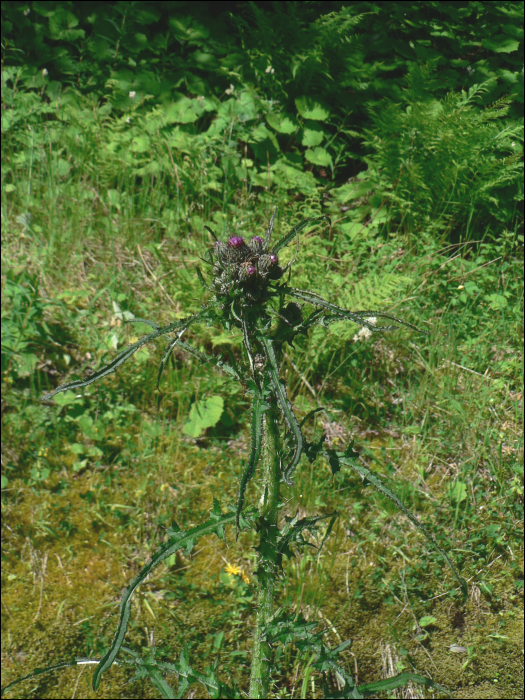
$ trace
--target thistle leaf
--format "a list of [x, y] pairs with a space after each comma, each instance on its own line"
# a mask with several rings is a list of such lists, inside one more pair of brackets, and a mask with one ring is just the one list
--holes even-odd
[[[378, 332], [396, 329], [396, 326], [377, 326], [367, 322], [363, 316], [337, 306], [326, 300], [321, 296], [309, 291], [287, 287], [284, 291], [290, 296], [310, 303], [328, 310], [333, 313], [333, 317], [326, 317], [324, 324], [345, 318], [365, 327], [374, 332]], [[374, 314], [370, 313], [369, 315], [381, 316], [381, 311]], [[402, 321], [399, 322], [416, 329], [415, 327]]]
[[273, 341], [264, 334], [257, 334], [266, 354], [267, 364], [267, 368], [275, 395], [281, 411], [286, 422], [295, 439], [295, 449], [290, 464], [283, 470], [283, 479], [289, 485], [293, 486], [294, 482], [291, 479], [291, 475], [295, 469], [300, 459], [303, 448], [303, 437], [299, 425], [287, 396], [285, 387], [281, 383], [279, 375], [279, 370], [273, 346]]
[[318, 217], [305, 219], [301, 223], [296, 226], [284, 237], [273, 247], [272, 252], [274, 254], [276, 254], [283, 248], [304, 228], [311, 223], [327, 219], [331, 226], [331, 221], [329, 217], [325, 215]]
[[[193, 548], [196, 540], [204, 535], [215, 534], [224, 540], [224, 529], [227, 524], [236, 522], [237, 518], [235, 509], [225, 514], [221, 512], [219, 505], [215, 498], [213, 508], [208, 521], [187, 531], [175, 530], [168, 530], [169, 540], [160, 547], [139, 573], [133, 579], [123, 595], [120, 606], [120, 617], [116, 633], [110, 648], [102, 658], [94, 673], [92, 684], [94, 691], [98, 689], [102, 674], [111, 667], [117, 656], [124, 640], [126, 634], [131, 612], [131, 597], [140, 584], [144, 582], [153, 569], [164, 560], [184, 547], [189, 553]], [[258, 511], [253, 510], [244, 514], [245, 518], [241, 520], [241, 526], [248, 523], [248, 527], [252, 527]]]
[[[78, 380], [60, 386], [52, 392], [41, 397], [40, 402], [48, 400], [59, 393], [75, 389], [86, 386], [116, 371], [116, 369], [134, 354], [141, 347], [145, 344], [161, 336], [183, 327], [186, 328], [194, 322], [204, 317], [208, 314], [210, 306], [202, 311], [187, 318], [176, 321], [163, 327], [158, 327], [151, 333], [126, 348], [121, 352], [107, 365], [83, 380]], [[142, 322], [148, 325], [157, 325], [153, 322], [142, 319], [130, 319], [129, 322]]]
[[265, 241], [265, 249], [267, 249], [269, 245], [273, 229], [274, 223], [275, 218], [278, 210], [278, 207], [276, 207], [273, 212], [270, 221], [268, 229], [266, 234]]
[[379, 478], [363, 465], [349, 459], [342, 453], [338, 453], [333, 451], [323, 453], [325, 457], [330, 460], [335, 459], [339, 463], [349, 467], [358, 473], [364, 481], [369, 482], [376, 490], [384, 495], [396, 505], [410, 520], [414, 525], [438, 551], [445, 559], [454, 576], [460, 585], [463, 597], [463, 602], [466, 601], [468, 593], [466, 581], [462, 578], [454, 565], [444, 550], [437, 542], [433, 536], [419, 521], [412, 513], [389, 488], [385, 486]]
[[264, 412], [268, 409], [268, 405], [264, 403], [260, 394], [256, 391], [252, 403], [252, 424], [251, 445], [250, 454], [247, 466], [243, 472], [239, 486], [236, 513], [236, 540], [238, 536], [240, 514], [243, 508], [245, 493], [248, 483], [253, 476], [255, 469], [260, 457], [262, 441], [262, 422]]

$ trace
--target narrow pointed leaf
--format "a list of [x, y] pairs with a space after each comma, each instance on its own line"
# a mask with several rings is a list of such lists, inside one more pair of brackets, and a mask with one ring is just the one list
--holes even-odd
[[204, 364], [208, 363], [216, 367], [237, 380], [242, 383], [243, 378], [239, 371], [229, 364], [220, 359], [202, 352], [187, 343], [179, 340], [177, 343], [179, 347], [199, 359]]
[[318, 407], [318, 408], [311, 410], [302, 420], [300, 424], [300, 428], [302, 428], [309, 418], [316, 414], [317, 413], [326, 410], [322, 407]]
[[[376, 490], [383, 494], [397, 506], [410, 520], [414, 525], [438, 551], [445, 559], [454, 576], [458, 582], [461, 588], [463, 596], [463, 600], [466, 601], [468, 594], [466, 581], [461, 576], [443, 548], [439, 545], [433, 536], [419, 521], [391, 490], [383, 484], [379, 478], [363, 465], [344, 457], [342, 453], [335, 453], [335, 458], [342, 464], [349, 467], [358, 473], [362, 478], [367, 480]], [[330, 454], [325, 452], [324, 454], [329, 460], [334, 458], [334, 453]]]
[[[126, 634], [131, 612], [131, 601], [133, 593], [157, 565], [179, 550], [185, 547], [188, 552], [192, 550], [197, 539], [208, 534], [216, 534], [220, 537], [224, 538], [224, 527], [230, 523], [235, 523], [237, 518], [235, 510], [224, 514], [220, 512], [220, 508], [217, 502], [214, 502], [214, 507], [208, 521], [187, 531], [168, 531], [170, 535], [169, 540], [159, 548], [149, 561], [131, 582], [121, 600], [119, 621], [115, 637], [110, 648], [101, 660], [94, 674], [92, 684], [94, 690], [98, 689], [102, 673], [109, 669], [116, 658], [122, 645]], [[248, 513], [240, 524], [252, 521]]]
[[286, 391], [280, 380], [278, 367], [272, 340], [263, 334], [259, 334], [259, 338], [265, 350], [267, 362], [267, 368], [280, 409], [287, 424], [295, 439], [295, 447], [291, 462], [283, 471], [283, 478], [286, 483], [293, 486], [295, 482], [291, 481], [291, 477], [301, 457], [303, 446], [303, 437], [299, 425], [287, 396]]
[[364, 698], [386, 691], [394, 690], [405, 685], [411, 681], [437, 690], [451, 697], [450, 692], [430, 679], [420, 675], [409, 672], [403, 672], [393, 677], [358, 686], [358, 690]]
[[202, 273], [202, 272], [199, 267], [195, 267], [196, 270], [198, 278], [201, 284], [206, 290], [214, 293], [215, 290], [210, 287], [206, 282]]
[[276, 207], [273, 212], [270, 221], [268, 229], [266, 234], [265, 243], [266, 248], [268, 248], [270, 242], [273, 229], [274, 225], [274, 221], [278, 210], [278, 207]]
[[141, 318], [131, 318], [133, 319], [128, 319], [123, 322], [126, 323], [142, 323], [151, 327], [157, 330], [161, 327], [156, 323], [150, 320]]
[[6, 692], [16, 685], [22, 682], [33, 678], [42, 674], [68, 667], [79, 665], [80, 666], [90, 664], [98, 664], [99, 660], [82, 657], [78, 657], [71, 660], [63, 662], [42, 668], [36, 668], [30, 673], [20, 678], [13, 681], [1, 689], [0, 698]]
[[[202, 311], [187, 318], [176, 321], [163, 327], [158, 327], [151, 333], [126, 348], [121, 352], [107, 365], [83, 380], [74, 381], [60, 386], [50, 393], [43, 396], [40, 401], [48, 400], [60, 392], [71, 390], [86, 386], [112, 373], [139, 349], [145, 344], [161, 336], [183, 327], [187, 327], [192, 323], [206, 316], [209, 312], [209, 307]], [[149, 326], [154, 322], [146, 322]], [[142, 318], [140, 322], [145, 322]]]
[[[365, 327], [374, 332], [377, 332], [396, 329], [396, 326], [376, 326], [367, 322], [363, 317], [355, 313], [337, 306], [326, 300], [321, 296], [309, 291], [287, 287], [284, 291], [290, 296], [305, 301], [333, 312], [336, 315], [342, 318], [346, 318], [356, 323]], [[336, 321], [336, 318], [331, 319]]]
[[236, 511], [236, 537], [238, 536], [239, 524], [239, 519], [244, 503], [245, 492], [249, 481], [253, 476], [255, 469], [260, 457], [262, 441], [262, 429], [263, 413], [268, 407], [263, 401], [261, 396], [257, 392], [252, 402], [252, 421], [251, 446], [249, 460], [240, 480]]
[[207, 226], [204, 226], [205, 229], [211, 234], [215, 241], [219, 240], [218, 239], [216, 235], [212, 230], [212, 229]]
[[305, 219], [301, 223], [296, 226], [285, 236], [272, 248], [272, 253], [276, 254], [283, 248], [303, 229], [311, 223], [317, 222], [326, 219], [330, 222], [331, 226], [331, 221], [329, 217], [325, 215], [318, 217]]

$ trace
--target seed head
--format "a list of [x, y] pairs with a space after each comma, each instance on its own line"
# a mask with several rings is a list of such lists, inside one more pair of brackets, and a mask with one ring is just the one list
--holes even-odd
[[259, 257], [258, 266], [259, 272], [261, 276], [265, 279], [269, 277], [272, 270], [276, 269], [278, 266], [278, 256], [275, 254], [268, 255], [264, 254]]
[[250, 251], [243, 238], [238, 236], [233, 236], [228, 240], [227, 255], [227, 259], [231, 262], [240, 263], [245, 261]]
[[242, 283], [247, 282], [255, 278], [256, 272], [256, 268], [252, 264], [248, 262], [249, 263], [244, 263], [240, 265], [238, 276], [238, 280]]
[[254, 236], [249, 243], [249, 247], [254, 254], [260, 255], [264, 252], [265, 248], [265, 244], [264, 240], [259, 236]]

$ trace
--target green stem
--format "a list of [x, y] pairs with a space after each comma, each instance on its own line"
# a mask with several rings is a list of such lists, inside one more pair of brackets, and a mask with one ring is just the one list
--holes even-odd
[[274, 586], [278, 569], [277, 552], [277, 522], [279, 499], [279, 487], [281, 476], [279, 457], [280, 450], [277, 411], [272, 408], [263, 416], [263, 425], [261, 459], [263, 492], [261, 514], [259, 521], [260, 533], [258, 569], [257, 576], [259, 588], [257, 598], [257, 615], [252, 656], [250, 688], [249, 698], [267, 698], [270, 684], [270, 648], [263, 638], [263, 631], [273, 611]]

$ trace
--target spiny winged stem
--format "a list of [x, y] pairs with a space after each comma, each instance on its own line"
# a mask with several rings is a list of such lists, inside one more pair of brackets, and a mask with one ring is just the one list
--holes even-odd
[[263, 638], [264, 629], [273, 611], [274, 586], [278, 567], [276, 559], [277, 549], [279, 486], [281, 475], [279, 455], [280, 449], [278, 422], [278, 414], [275, 408], [271, 408], [264, 414], [261, 458], [262, 506], [260, 510], [260, 533], [258, 569], [257, 574], [259, 588], [257, 596], [257, 615], [252, 660], [250, 688], [250, 698], [268, 698], [270, 676], [270, 648]]

